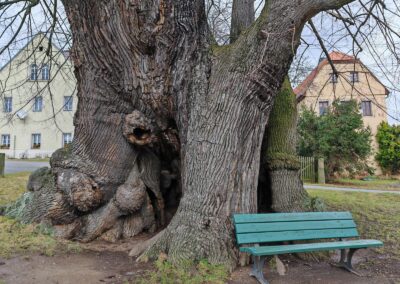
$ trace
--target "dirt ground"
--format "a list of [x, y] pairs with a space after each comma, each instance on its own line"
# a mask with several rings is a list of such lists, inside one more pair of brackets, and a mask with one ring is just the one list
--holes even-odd
[[[128, 242], [113, 244], [98, 241], [84, 246], [82, 251], [78, 253], [59, 254], [51, 257], [38, 254], [22, 255], [6, 259], [0, 259], [0, 283], [25, 284], [53, 284], [57, 283], [61, 284], [122, 283], [135, 283], [135, 279], [142, 276], [154, 268], [151, 263], [137, 263], [135, 259], [128, 256], [129, 249], [144, 238], [139, 238]], [[378, 255], [371, 250], [363, 250], [356, 253], [354, 260], [355, 266], [365, 277], [360, 277], [330, 265], [329, 262], [333, 262], [339, 255], [334, 255], [330, 261], [308, 261], [290, 256], [281, 257], [287, 268], [287, 274], [280, 277], [277, 272], [265, 267], [265, 275], [271, 284], [283, 283], [288, 284], [309, 284], [313, 283], [334, 284], [352, 283], [350, 284], [400, 284], [400, 262], [392, 259], [388, 256]], [[255, 280], [248, 276], [250, 266], [236, 269], [227, 283], [234, 284], [245, 283], [258, 284]]]

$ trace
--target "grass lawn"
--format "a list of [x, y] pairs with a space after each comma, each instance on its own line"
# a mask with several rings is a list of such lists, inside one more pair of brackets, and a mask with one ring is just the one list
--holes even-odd
[[394, 257], [400, 259], [400, 195], [394, 194], [382, 194], [355, 192], [341, 192], [318, 190], [307, 190], [312, 197], [318, 197], [324, 200], [328, 210], [335, 211], [351, 211], [356, 222], [360, 234], [362, 238], [377, 239], [384, 242], [384, 247], [376, 250], [382, 253], [390, 254]]
[[[79, 250], [78, 245], [70, 242], [62, 241], [57, 240], [51, 236], [51, 231], [40, 225], [24, 225], [17, 221], [0, 215], [0, 257], [9, 257], [14, 254], [32, 252], [39, 252], [47, 255], [51, 255], [55, 253], [55, 251], [60, 249], [70, 251]], [[13, 174], [5, 175], [5, 178], [0, 178], [0, 206], [5, 205], [10, 202], [15, 201], [25, 190], [27, 181], [29, 177], [29, 173], [19, 173], [17, 174]]]
[[26, 189], [26, 185], [30, 174], [29, 172], [22, 172], [24, 173], [11, 174], [7, 174], [4, 178], [0, 178], [0, 206], [16, 200]]

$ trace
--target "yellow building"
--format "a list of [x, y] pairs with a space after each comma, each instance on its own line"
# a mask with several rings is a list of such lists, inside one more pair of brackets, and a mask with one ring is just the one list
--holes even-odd
[[5, 153], [8, 158], [22, 158], [49, 157], [55, 150], [64, 146], [72, 141], [74, 129], [73, 124], [73, 118], [77, 103], [76, 90], [76, 80], [73, 73], [72, 63], [67, 59], [68, 55], [53, 44], [49, 53], [49, 41], [44, 34], [38, 34], [5, 65], [0, 70], [0, 100], [1, 104], [0, 115], [0, 153]]
[[356, 100], [359, 104], [365, 126], [369, 126], [373, 137], [372, 142], [373, 153], [370, 159], [370, 165], [376, 169], [376, 174], [380, 174], [381, 172], [374, 158], [377, 150], [377, 143], [375, 138], [378, 125], [383, 121], [387, 121], [386, 101], [389, 91], [360, 60], [346, 54], [335, 51], [328, 54], [338, 74], [335, 75], [327, 59], [321, 60], [317, 67], [311, 72], [301, 84], [294, 89], [298, 100], [298, 105], [300, 109], [304, 106], [313, 110], [319, 115], [323, 115], [336, 99], [340, 101]]

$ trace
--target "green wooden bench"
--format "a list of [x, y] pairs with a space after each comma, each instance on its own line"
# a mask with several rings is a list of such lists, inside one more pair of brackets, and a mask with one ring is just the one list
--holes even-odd
[[[250, 275], [255, 277], [260, 283], [269, 284], [264, 277], [262, 270], [266, 257], [272, 255], [318, 251], [333, 250], [337, 249], [341, 250], [341, 256], [338, 266], [345, 268], [349, 271], [357, 274], [353, 269], [351, 262], [354, 252], [359, 249], [371, 247], [378, 247], [383, 245], [382, 241], [374, 240], [342, 240], [359, 236], [355, 223], [350, 212], [308, 212], [304, 213], [282, 213], [260, 214], [234, 214], [233, 218], [236, 232], [236, 238], [241, 252], [245, 252], [250, 254], [254, 257], [252, 271]], [[317, 239], [338, 239], [338, 241], [321, 242], [293, 244], [293, 241], [308, 240], [315, 240]], [[283, 242], [288, 242], [291, 244], [278, 244]], [[348, 250], [346, 259], [346, 248]], [[271, 245], [267, 243], [276, 243]]]

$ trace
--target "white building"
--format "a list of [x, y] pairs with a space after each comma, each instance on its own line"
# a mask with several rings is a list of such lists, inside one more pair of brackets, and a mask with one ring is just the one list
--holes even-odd
[[42, 34], [38, 34], [5, 65], [0, 70], [0, 153], [5, 153], [8, 158], [23, 158], [48, 157], [56, 150], [72, 142], [74, 129], [73, 124], [73, 117], [77, 106], [76, 85], [76, 80], [74, 76], [72, 64], [63, 52], [53, 44], [50, 56], [48, 54], [49, 40]]

